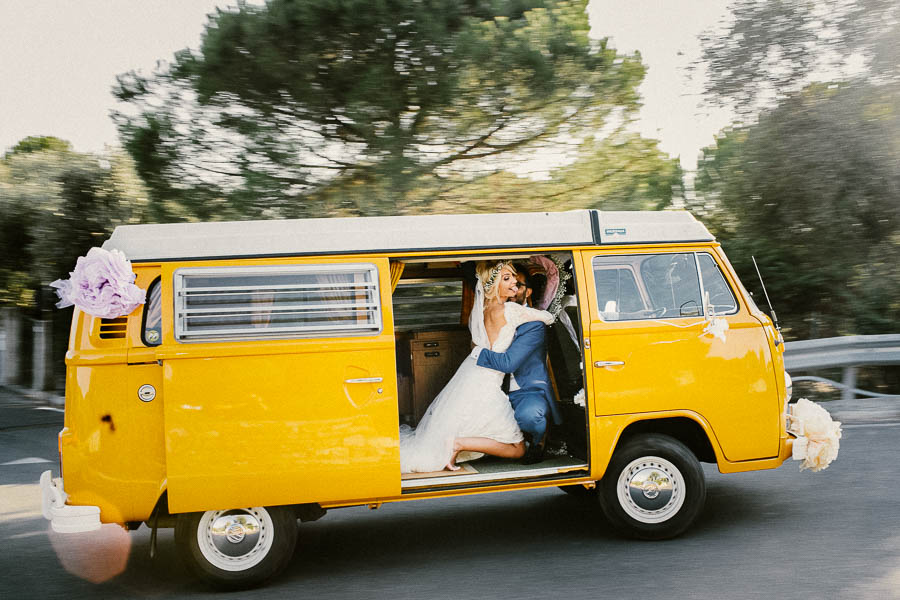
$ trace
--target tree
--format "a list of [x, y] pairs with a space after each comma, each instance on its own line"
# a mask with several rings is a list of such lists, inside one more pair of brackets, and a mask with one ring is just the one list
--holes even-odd
[[683, 198], [682, 172], [678, 160], [666, 156], [658, 149], [656, 141], [646, 140], [633, 133], [620, 132], [601, 139], [590, 139], [579, 148], [579, 160], [550, 171], [540, 180], [507, 172], [495, 173], [466, 182], [448, 182], [428, 203], [428, 210], [441, 213], [464, 212], [498, 212], [561, 211], [582, 208], [593, 208], [607, 210], [660, 210]]
[[866, 79], [875, 83], [900, 83], [900, 5], [894, 0], [821, 0], [814, 2], [803, 0], [734, 0], [731, 5], [732, 19], [724, 30], [705, 34], [702, 38], [703, 54], [701, 62], [708, 72], [707, 99], [733, 108], [745, 119], [750, 118], [763, 106], [773, 104], [788, 94], [798, 91], [813, 81]]
[[176, 200], [196, 218], [242, 218], [401, 213], [422, 210], [446, 188], [463, 185], [585, 142], [612, 118], [628, 122], [637, 107], [636, 87], [645, 73], [638, 57], [620, 57], [602, 41], [589, 40], [585, 1], [523, 0], [270, 0], [264, 7], [243, 5], [211, 15], [199, 52], [178, 52], [173, 63], [148, 78], [132, 73], [121, 76], [115, 93], [131, 108], [117, 115], [121, 137], [153, 197], [153, 219], [169, 219]]
[[146, 192], [136, 175], [130, 158], [121, 153], [103, 157], [73, 152], [67, 142], [50, 137], [32, 138], [22, 141], [0, 161], [0, 249], [4, 257], [0, 275], [0, 303], [31, 309], [46, 308], [52, 293], [47, 287], [50, 282], [66, 275], [74, 266], [75, 259], [93, 246], [100, 245], [118, 224], [138, 222], [142, 219], [147, 202]]
[[6, 153], [4, 157], [7, 159], [17, 154], [23, 154], [47, 150], [51, 150], [61, 152], [67, 152], [72, 150], [71, 143], [52, 136], [29, 136], [19, 141], [11, 150]]
[[792, 336], [810, 337], [852, 333], [883, 333], [898, 330], [897, 305], [900, 289], [897, 278], [881, 276], [898, 256], [900, 213], [900, 96], [897, 86], [815, 84], [786, 98], [775, 108], [761, 114], [757, 124], [730, 129], [720, 135], [715, 146], [704, 151], [697, 178], [698, 203], [694, 208], [722, 241], [744, 282], [757, 280], [749, 257], [756, 255], [777, 310]]

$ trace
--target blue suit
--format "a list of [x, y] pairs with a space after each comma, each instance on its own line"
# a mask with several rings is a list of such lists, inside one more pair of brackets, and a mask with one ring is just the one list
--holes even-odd
[[547, 368], [547, 353], [545, 341], [545, 327], [542, 322], [534, 321], [522, 324], [516, 329], [513, 340], [505, 352], [499, 353], [483, 348], [478, 356], [477, 365], [513, 375], [520, 389], [510, 392], [509, 396], [518, 425], [522, 431], [531, 434], [533, 443], [539, 443], [543, 437], [547, 427], [548, 415], [552, 417], [554, 423], [559, 424], [561, 420], [558, 408], [556, 406]]

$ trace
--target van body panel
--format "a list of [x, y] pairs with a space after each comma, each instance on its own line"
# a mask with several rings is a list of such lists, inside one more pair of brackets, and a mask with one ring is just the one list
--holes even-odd
[[[378, 267], [382, 322], [381, 333], [342, 338], [313, 337], [290, 340], [251, 340], [217, 343], [176, 343], [168, 326], [157, 354], [163, 365], [163, 377], [169, 510], [181, 512], [245, 506], [276, 505], [348, 499], [400, 495], [397, 388], [388, 260], [366, 258]], [[163, 266], [163, 317], [166, 324], [172, 323], [172, 275], [183, 263]], [[305, 259], [291, 264], [358, 262]], [[352, 381], [380, 377], [378, 381]]]
[[[142, 306], [127, 316], [124, 334], [101, 338], [101, 327], [105, 321], [74, 308], [69, 347], [67, 354], [65, 425], [59, 436], [60, 459], [69, 505], [99, 505], [101, 522], [142, 521], [149, 516], [163, 489], [166, 475], [161, 370], [154, 360], [151, 364], [129, 365], [129, 357], [135, 350], [153, 351], [146, 348], [134, 348], [140, 341]], [[137, 285], [145, 290], [159, 274], [158, 264], [134, 265]], [[157, 391], [152, 401], [141, 400], [137, 390], [146, 383]]]
[[158, 498], [166, 470], [163, 437], [162, 403], [144, 402], [138, 397], [137, 390], [142, 384], [151, 384], [161, 390], [158, 370], [141, 366], [127, 366], [124, 361], [117, 365], [89, 366], [68, 366], [65, 427], [60, 436], [61, 463], [70, 505], [99, 505], [101, 522], [121, 522], [147, 519]]
[[[777, 456], [780, 424], [779, 395], [769, 344], [760, 321], [750, 314], [737, 289], [731, 288], [739, 303], [736, 314], [718, 316], [728, 322], [724, 340], [703, 331], [708, 322], [705, 316], [683, 317], [675, 315], [637, 320], [605, 321], [602, 317], [595, 285], [589, 280], [587, 287], [591, 345], [590, 371], [594, 389], [594, 414], [598, 416], [685, 410], [701, 415], [715, 431], [727, 461], [743, 461]], [[642, 255], [649, 253], [640, 247], [611, 251], [591, 251], [582, 253], [585, 274], [592, 277], [594, 257]], [[701, 247], [655, 250], [654, 255], [670, 252], [710, 252], [710, 247]]]

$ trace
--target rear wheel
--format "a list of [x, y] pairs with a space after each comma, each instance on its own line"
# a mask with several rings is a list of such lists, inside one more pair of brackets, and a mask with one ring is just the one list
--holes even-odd
[[193, 573], [216, 587], [223, 589], [244, 589], [259, 585], [282, 570], [291, 559], [297, 538], [297, 521], [294, 512], [286, 507], [253, 507], [247, 508], [180, 514], [176, 523], [175, 538], [182, 558]]
[[659, 434], [645, 434], [630, 439], [617, 449], [603, 478], [598, 485], [598, 498], [603, 512], [612, 525], [623, 534], [640, 539], [659, 540], [677, 536], [690, 526], [702, 510], [706, 495], [705, 480], [701, 466], [692, 452], [683, 444], [670, 436]]

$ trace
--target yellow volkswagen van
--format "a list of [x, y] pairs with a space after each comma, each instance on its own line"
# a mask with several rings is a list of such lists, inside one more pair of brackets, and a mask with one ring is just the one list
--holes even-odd
[[[340, 507], [557, 486], [593, 499], [612, 525], [626, 534], [647, 539], [669, 538], [683, 532], [701, 513], [706, 493], [701, 462], [715, 463], [723, 473], [776, 468], [791, 454], [792, 437], [784, 426], [791, 385], [784, 372], [782, 339], [768, 317], [757, 308], [708, 230], [687, 212], [612, 212], [585, 210], [557, 213], [414, 216], [122, 226], [103, 246], [125, 252], [147, 297], [146, 303], [124, 318], [100, 319], [75, 309], [67, 358], [65, 425], [59, 434], [60, 478], [42, 477], [44, 512], [56, 531], [86, 531], [106, 523], [173, 528], [187, 564], [200, 576], [222, 587], [254, 586], [280, 571], [292, 556], [299, 520], [311, 520]], [[546, 329], [549, 371], [563, 425], [553, 426], [545, 459], [535, 464], [485, 456], [454, 472], [401, 474], [399, 452], [399, 426], [414, 425], [472, 348], [466, 323], [473, 300], [470, 265], [479, 260], [525, 260], [545, 256], [559, 266], [565, 284], [562, 317]]]

